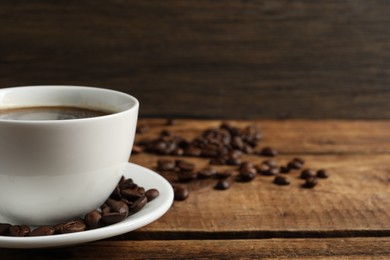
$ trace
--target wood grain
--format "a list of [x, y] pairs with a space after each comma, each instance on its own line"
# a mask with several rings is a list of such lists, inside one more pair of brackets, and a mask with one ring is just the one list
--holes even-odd
[[389, 5], [382, 1], [308, 1], [304, 0], [294, 1], [279, 0], [261, 1], [213, 1], [209, 0], [169, 1], [156, 0], [152, 1], [91, 0], [83, 1], [48, 1], [7, 0], [0, 3], [0, 87], [37, 84], [63, 84], [90, 85], [115, 89], [131, 93], [141, 99], [141, 116], [231, 118], [390, 118], [390, 99], [389, 82], [390, 76], [389, 49], [390, 45], [389, 22]]
[[167, 241], [102, 241], [76, 247], [40, 250], [14, 250], [2, 249], [0, 252], [1, 259], [81, 259], [162, 259], [240, 259], [310, 259], [388, 259], [390, 256], [390, 238], [334, 238], [332, 239], [289, 239], [243, 240], [189, 240]]
[[[174, 239], [187, 237], [198, 238], [225, 238], [229, 237], [254, 238], [275, 237], [362, 236], [373, 235], [377, 236], [390, 235], [390, 163], [388, 122], [310, 121], [233, 121], [232, 125], [241, 126], [259, 123], [264, 129], [264, 142], [268, 144], [277, 143], [282, 147], [286, 146], [290, 153], [281, 155], [276, 158], [279, 165], [284, 165], [294, 157], [301, 157], [306, 160], [305, 168], [317, 169], [326, 168], [332, 177], [321, 181], [318, 186], [311, 190], [300, 188], [303, 181], [298, 178], [300, 170], [287, 175], [293, 183], [285, 188], [272, 184], [273, 177], [259, 175], [250, 183], [233, 182], [232, 187], [226, 191], [217, 191], [212, 188], [216, 181], [198, 181], [187, 185], [191, 191], [190, 197], [184, 202], [176, 202], [167, 214], [160, 220], [136, 232], [129, 234], [132, 238]], [[164, 126], [164, 120], [141, 120], [140, 124], [149, 125], [150, 129], [148, 133], [137, 136], [137, 140], [155, 137], [164, 129], [170, 129], [173, 134], [181, 133], [189, 138], [193, 137], [208, 128], [218, 126], [221, 121], [215, 120], [178, 120], [176, 126]], [[131, 156], [131, 161], [154, 170], [160, 156], [143, 153]], [[201, 158], [185, 158], [196, 164], [198, 170], [208, 165], [208, 160]], [[249, 154], [242, 159], [255, 163], [259, 163], [267, 158]], [[313, 142], [306, 147], [307, 140], [316, 140], [316, 138], [324, 138], [333, 144], [334, 150], [327, 148], [328, 142]], [[171, 181], [176, 182], [175, 174], [162, 174]], [[223, 166], [217, 169], [235, 168]]]

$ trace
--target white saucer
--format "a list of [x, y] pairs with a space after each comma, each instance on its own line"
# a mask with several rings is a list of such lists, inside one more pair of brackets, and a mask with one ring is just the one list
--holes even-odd
[[144, 226], [156, 220], [165, 214], [172, 204], [174, 195], [171, 185], [162, 177], [158, 174], [148, 169], [135, 164], [129, 163], [124, 174], [126, 178], [132, 178], [134, 182], [146, 189], [155, 188], [159, 190], [160, 195], [152, 201], [146, 204], [144, 208], [135, 214], [130, 216], [125, 220], [119, 223], [105, 227], [76, 233], [64, 234], [48, 236], [32, 237], [16, 237], [0, 236], [0, 247], [7, 248], [42, 248], [66, 246], [89, 242], [115, 236], [135, 230]]

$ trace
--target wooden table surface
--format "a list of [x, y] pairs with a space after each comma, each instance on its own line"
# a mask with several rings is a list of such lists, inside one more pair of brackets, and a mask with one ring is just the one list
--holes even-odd
[[[296, 120], [260, 120], [256, 121], [229, 121], [232, 125], [240, 127], [251, 125], [258, 125], [263, 137], [258, 147], [271, 146], [278, 150], [279, 154], [274, 160], [283, 165], [296, 156], [306, 160], [305, 167], [315, 169], [323, 168], [328, 170], [330, 177], [321, 181], [314, 189], [302, 189], [298, 171], [287, 174], [291, 180], [290, 186], [278, 186], [272, 183], [273, 178], [259, 175], [250, 183], [236, 182], [226, 191], [213, 190], [213, 180], [198, 181], [187, 184], [190, 190], [190, 195], [186, 201], [175, 201], [169, 211], [161, 218], [153, 223], [138, 230], [112, 238], [67, 248], [53, 249], [20, 250], [0, 249], [0, 259], [51, 259], [55, 258], [86, 259], [108, 258], [119, 259], [229, 259], [293, 258], [359, 259], [363, 258], [386, 259], [390, 258], [390, 121]], [[220, 126], [221, 120], [177, 120], [175, 125], [167, 126], [165, 119], [141, 119], [139, 123], [148, 125], [150, 129], [145, 133], [137, 135], [137, 140], [156, 137], [165, 129], [189, 139], [194, 138], [207, 128]], [[142, 153], [132, 155], [131, 162], [156, 170], [156, 160], [163, 156]], [[196, 163], [197, 170], [209, 164], [207, 159], [187, 157], [184, 159]], [[266, 158], [255, 155], [245, 155], [243, 159], [261, 163]], [[233, 166], [219, 166], [219, 169], [234, 168]]]

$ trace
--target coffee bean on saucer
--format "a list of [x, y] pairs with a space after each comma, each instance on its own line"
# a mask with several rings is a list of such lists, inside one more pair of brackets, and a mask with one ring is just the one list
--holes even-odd
[[94, 210], [85, 215], [84, 220], [86, 225], [88, 229], [95, 229], [101, 227], [101, 220], [102, 216], [101, 212], [97, 211], [98, 210]]
[[107, 205], [111, 208], [112, 212], [120, 213], [121, 214], [125, 215], [125, 217], [127, 217], [129, 213], [129, 209], [127, 205], [127, 204], [122, 201], [112, 200], [114, 199], [108, 199], [106, 202]]
[[47, 226], [44, 226], [37, 228], [33, 230], [29, 233], [28, 232], [28, 236], [46, 236], [53, 235], [55, 233], [55, 229], [53, 227]]
[[144, 196], [134, 201], [134, 203], [128, 208], [129, 214], [130, 215], [131, 215], [139, 211], [147, 204], [148, 200], [146, 196]]
[[150, 189], [145, 192], [145, 196], [147, 197], [147, 201], [149, 202], [153, 200], [159, 196], [159, 191], [156, 189]]
[[289, 185], [290, 183], [289, 179], [287, 177], [281, 176], [276, 176], [273, 182], [278, 185]]
[[187, 187], [180, 185], [173, 185], [174, 195], [174, 199], [178, 201], [182, 201], [187, 199], [189, 195], [189, 191]]
[[305, 183], [301, 186], [304, 188], [312, 188], [316, 186], [317, 184], [318, 183], [316, 178], [314, 177], [310, 177], [305, 179]]
[[225, 190], [229, 188], [230, 188], [231, 184], [230, 183], [227, 179], [220, 179], [220, 181], [219, 179], [214, 187], [214, 189], [219, 190]]
[[14, 225], [10, 227], [9, 228], [9, 235], [12, 236], [21, 237], [25, 236], [30, 232], [30, 228], [26, 225]]
[[112, 213], [103, 214], [101, 220], [105, 225], [111, 225], [120, 222], [126, 218], [126, 216], [127, 215], [116, 212], [110, 212]]
[[314, 170], [306, 169], [302, 171], [300, 175], [300, 178], [305, 179], [312, 177], [315, 177], [316, 173]]
[[68, 233], [80, 232], [85, 230], [86, 228], [86, 226], [83, 220], [79, 219], [77, 219], [66, 223], [62, 223], [57, 225], [54, 227], [55, 231], [55, 233], [65, 234]]
[[159, 159], [157, 162], [157, 170], [160, 171], [170, 171], [175, 169], [175, 162], [173, 160], [165, 159]]
[[319, 178], [328, 178], [329, 176], [326, 170], [322, 169], [321, 169], [317, 171], [316, 176]]
[[9, 228], [13, 225], [6, 223], [0, 223], [0, 235], [7, 235], [9, 232]]
[[121, 194], [122, 198], [124, 198], [130, 201], [134, 201], [143, 196], [142, 192], [136, 189], [123, 189], [125, 190], [121, 190]]

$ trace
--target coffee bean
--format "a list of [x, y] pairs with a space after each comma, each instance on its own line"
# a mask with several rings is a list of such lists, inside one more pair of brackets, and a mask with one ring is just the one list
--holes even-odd
[[213, 176], [217, 173], [215, 169], [211, 167], [207, 167], [198, 172], [198, 178], [209, 178]]
[[101, 207], [102, 214], [104, 214], [111, 213], [111, 209], [108, 205], [104, 203]]
[[271, 167], [277, 167], [277, 162], [274, 160], [267, 160], [263, 161], [263, 164], [265, 164]]
[[130, 206], [128, 210], [129, 210], [129, 215], [131, 215], [139, 211], [147, 204], [148, 200], [146, 196], [142, 196], [144, 197], [138, 199]]
[[256, 164], [255, 168], [257, 171], [259, 173], [263, 175], [272, 175], [271, 171], [270, 173], [271, 168], [270, 166], [262, 163], [257, 165]]
[[301, 162], [297, 161], [290, 161], [287, 166], [289, 169], [300, 169], [304, 166], [303, 165]]
[[240, 171], [239, 173], [239, 177], [241, 181], [246, 182], [252, 181], [255, 177], [256, 175], [256, 171], [253, 167], [251, 171], [251, 169], [245, 170]]
[[178, 201], [182, 201], [187, 199], [189, 195], [189, 191], [187, 187], [180, 185], [175, 185], [173, 186], [174, 194], [174, 199]]
[[71, 233], [84, 231], [86, 228], [84, 221], [83, 221], [79, 219], [68, 222], [60, 224], [55, 226], [54, 228], [56, 232], [62, 234]]
[[278, 152], [276, 149], [270, 147], [266, 147], [264, 148], [260, 151], [260, 155], [264, 156], [271, 157], [277, 156]]
[[241, 160], [238, 158], [232, 158], [228, 157], [225, 162], [227, 165], [232, 165], [232, 166], [241, 164]]
[[176, 167], [180, 168], [179, 169], [179, 170], [184, 171], [194, 171], [195, 169], [195, 164], [193, 163], [182, 160], [176, 160]]
[[185, 149], [184, 150], [184, 155], [189, 156], [199, 157], [202, 153], [202, 150], [199, 148], [192, 146], [190, 146]]
[[160, 171], [169, 171], [174, 170], [176, 165], [174, 161], [173, 160], [165, 159], [159, 159], [157, 162], [157, 170]]
[[214, 189], [219, 190], [225, 190], [229, 188], [230, 188], [231, 184], [228, 180], [224, 179], [221, 179], [220, 181], [219, 179], [214, 187]]
[[44, 226], [37, 228], [32, 231], [29, 234], [28, 232], [28, 236], [46, 236], [53, 235], [55, 233], [55, 229], [52, 227], [47, 226]]
[[224, 165], [226, 164], [226, 160], [225, 157], [221, 156], [219, 157], [210, 159], [209, 164], [212, 165]]
[[113, 199], [120, 200], [121, 198], [120, 189], [118, 184], [114, 189], [115, 190], [111, 193], [110, 198]]
[[19, 237], [23, 237], [27, 235], [30, 231], [30, 228], [26, 225], [14, 225], [10, 227], [9, 228], [9, 235], [12, 236]]
[[134, 201], [143, 196], [143, 193], [141, 191], [134, 189], [123, 189], [125, 190], [121, 190], [121, 193], [122, 197], [130, 201]]
[[305, 162], [302, 158], [295, 158], [291, 161], [296, 161], [303, 165]]
[[300, 175], [300, 178], [305, 179], [312, 177], [315, 177], [316, 173], [314, 170], [306, 169], [302, 171]]
[[108, 199], [106, 202], [106, 204], [110, 207], [112, 212], [116, 212], [122, 214], [124, 214], [126, 218], [127, 217], [129, 213], [129, 209], [127, 205], [127, 204], [122, 201], [112, 200], [114, 199]]
[[322, 169], [321, 169], [317, 171], [316, 176], [319, 178], [328, 178], [329, 176], [326, 170]]
[[13, 225], [6, 223], [0, 223], [0, 235], [7, 235], [9, 232], [9, 228]]
[[254, 168], [253, 164], [250, 162], [249, 162], [245, 161], [247, 162], [242, 162], [239, 166], [239, 170], [250, 169], [250, 168]]
[[226, 171], [218, 172], [215, 174], [215, 177], [218, 179], [226, 179], [230, 177], [236, 173], [235, 171], [231, 170], [224, 170]]
[[95, 210], [92, 211], [85, 215], [84, 220], [86, 225], [88, 229], [95, 229], [101, 227], [101, 221], [102, 215], [99, 211]]
[[289, 179], [283, 176], [276, 176], [273, 182], [278, 185], [289, 185], [290, 183]]
[[115, 212], [114, 212], [111, 213], [103, 214], [101, 220], [101, 222], [105, 224], [106, 225], [111, 225], [119, 222], [124, 220], [127, 217], [125, 216], [127, 215]]
[[145, 192], [145, 196], [147, 197], [147, 201], [149, 202], [153, 200], [159, 196], [159, 191], [156, 189], [150, 189]]
[[312, 188], [317, 185], [317, 179], [314, 177], [310, 177], [305, 179], [305, 183], [302, 186], [302, 187], [307, 188]]
[[280, 172], [283, 173], [289, 173], [290, 172], [290, 168], [285, 166], [281, 166], [280, 168]]

